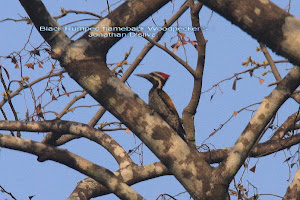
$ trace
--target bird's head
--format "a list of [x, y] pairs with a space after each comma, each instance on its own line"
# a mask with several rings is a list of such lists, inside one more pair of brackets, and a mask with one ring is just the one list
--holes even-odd
[[134, 75], [142, 77], [146, 79], [152, 83], [154, 88], [162, 89], [162, 88], [170, 76], [171, 75], [166, 74], [162, 72], [152, 72], [148, 74], [136, 74]]

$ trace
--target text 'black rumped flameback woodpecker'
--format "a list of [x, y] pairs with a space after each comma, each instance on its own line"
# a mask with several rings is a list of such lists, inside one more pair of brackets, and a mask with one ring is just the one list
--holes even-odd
[[149, 92], [149, 106], [163, 118], [178, 134], [184, 141], [185, 139], [185, 132], [182, 125], [181, 120], [175, 107], [171, 99], [168, 95], [168, 94], [163, 91], [162, 88], [168, 79], [170, 75], [160, 72], [151, 72], [153, 73], [145, 74], [134, 74], [136, 75], [144, 78], [151, 82], [153, 86]]

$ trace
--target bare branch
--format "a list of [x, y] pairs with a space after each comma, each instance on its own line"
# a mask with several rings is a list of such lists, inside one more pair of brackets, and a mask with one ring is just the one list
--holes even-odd
[[[280, 151], [284, 149], [287, 149], [291, 147], [300, 143], [300, 134], [297, 134], [290, 137], [280, 140], [271, 140], [271, 139], [262, 143], [259, 143], [255, 146], [251, 152], [248, 157], [261, 157], [275, 153]], [[211, 150], [207, 152], [201, 152], [201, 156], [203, 156], [206, 161], [212, 164], [215, 163], [219, 163], [223, 161], [223, 160], [227, 158], [228, 154], [232, 149], [233, 148], [223, 148], [221, 149]]]
[[[234, 77], [236, 80], [239, 76], [239, 75], [247, 73], [253, 73], [254, 70], [264, 67], [269, 65], [269, 63], [256, 63], [256, 66], [240, 72], [236, 73], [233, 75], [220, 81], [216, 83], [208, 89], [202, 92], [202, 93], [206, 93], [214, 88], [219, 87], [220, 84], [226, 81], [233, 79]], [[276, 61], [273, 62], [277, 63], [286, 63], [289, 61], [287, 60], [280, 60]]]
[[261, 134], [271, 119], [275, 114], [280, 107], [291, 95], [294, 91], [300, 84], [300, 68], [296, 66], [291, 69], [291, 70], [281, 82], [277, 86], [272, 92], [272, 93], [263, 100], [261, 105], [237, 141], [228, 155], [228, 158], [218, 167], [216, 172], [220, 174], [224, 179], [230, 183], [232, 179], [240, 168], [240, 167], [244, 162], [251, 150], [254, 146], [257, 141], [261, 136]]
[[[200, 99], [202, 88], [202, 84], [203, 76], [205, 61], [206, 41], [204, 37], [203, 33], [201, 29], [193, 31], [197, 42], [195, 46], [197, 50], [198, 55], [197, 60], [197, 65], [193, 75], [194, 80], [194, 84], [192, 93], [191, 98], [188, 105], [184, 108], [182, 116], [183, 116], [183, 122], [186, 133], [186, 138], [189, 146], [196, 149], [195, 138], [195, 129], [194, 118]], [[203, 5], [200, 3], [194, 4], [194, 0], [189, 0], [190, 6], [190, 12], [192, 24], [193, 27], [201, 27], [199, 17], [199, 13]]]
[[296, 124], [300, 119], [300, 114], [299, 112], [295, 112], [295, 113], [289, 116], [286, 120], [276, 131], [271, 138], [271, 140], [279, 140], [284, 137], [287, 132], [293, 129]]
[[[148, 165], [142, 166], [134, 166], [130, 168], [124, 168], [114, 172], [115, 175], [123, 179], [126, 184], [131, 185], [144, 181], [166, 175], [170, 175], [167, 169], [162, 163], [158, 162], [157, 163], [153, 163]], [[75, 197], [80, 197], [80, 199], [89, 199], [105, 195], [110, 193], [110, 191], [102, 185], [98, 183], [94, 180], [90, 178], [86, 178], [78, 183], [76, 187], [72, 193], [67, 200], [71, 200]]]
[[38, 161], [42, 162], [48, 160], [52, 160], [65, 165], [92, 178], [102, 184], [115, 194], [121, 199], [128, 200], [134, 199], [139, 200], [144, 199], [119, 178], [107, 169], [101, 166], [95, 164], [77, 155], [72, 153], [67, 150], [57, 148], [30, 140], [0, 134], [0, 146], [4, 148], [8, 148], [25, 152], [38, 156]]
[[170, 50], [165, 46], [164, 46], [150, 38], [151, 37], [146, 36], [143, 34], [142, 34], [144, 38], [150, 42], [152, 44], [158, 47], [164, 51], [168, 54], [178, 62], [184, 67], [191, 73], [191, 75], [195, 77], [196, 76], [195, 71], [188, 63], [183, 60], [178, 56]]
[[[2, 75], [2, 67], [0, 64], [0, 79], [2, 84], [4, 88], [4, 90], [6, 94], [7, 100], [14, 116], [15, 120], [17, 121], [19, 120], [16, 112], [11, 100], [10, 93], [8, 90], [8, 89], [5, 83], [4, 79]], [[21, 137], [21, 135], [19, 131], [17, 133], [18, 138], [19, 137]]]
[[[55, 146], [61, 146], [57, 144], [57, 138], [58, 140], [61, 136], [61, 134], [56, 134], [52, 132], [49, 132], [42, 141], [42, 143], [49, 144], [51, 144]], [[81, 95], [77, 96], [74, 97], [65, 107], [56, 117], [60, 119], [64, 114], [66, 114], [70, 107], [76, 102], [80, 99], [85, 97], [86, 93], [87, 95], [86, 91], [83, 91]], [[73, 138], [79, 138], [79, 136], [72, 135]]]
[[0, 192], [8, 194], [12, 199], [17, 200], [12, 193], [7, 191], [0, 185], [1, 191]]
[[95, 13], [86, 11], [70, 10], [61, 9], [62, 14], [57, 16], [53, 17], [54, 19], [58, 19], [63, 17], [67, 15], [69, 13], [81, 14], [85, 14], [97, 17], [97, 18], [102, 19], [103, 17]]
[[[261, 49], [265, 56], [267, 60], [270, 65], [272, 72], [277, 82], [276, 84], [278, 84], [278, 82], [282, 80], [282, 78], [278, 70], [277, 69], [277, 68], [274, 61], [268, 51], [264, 44], [260, 43], [260, 45]], [[295, 94], [292, 95], [293, 99], [294, 98], [296, 102], [300, 104], [300, 95], [295, 93]]]
[[121, 167], [126, 167], [126, 166], [134, 163], [123, 148], [114, 140], [108, 135], [100, 131], [89, 126], [84, 124], [66, 121], [60, 120], [53, 120], [38, 122], [32, 122], [10, 121], [0, 120], [0, 130], [16, 130], [20, 131], [41, 132], [53, 132], [60, 135], [65, 133], [69, 134], [73, 134], [80, 137], [84, 137], [89, 139], [99, 144], [105, 148], [116, 160]]
[[[54, 73], [51, 72], [51, 73], [41, 77], [27, 84], [22, 85], [11, 94], [10, 93], [10, 98], [12, 98], [19, 94], [21, 91], [27, 88], [29, 88], [36, 84], [36, 83], [40, 83], [39, 82], [51, 77], [58, 76], [59, 76], [65, 72], [65, 70], [64, 70]], [[8, 100], [4, 99], [0, 102], [0, 107], [2, 107], [7, 101]]]

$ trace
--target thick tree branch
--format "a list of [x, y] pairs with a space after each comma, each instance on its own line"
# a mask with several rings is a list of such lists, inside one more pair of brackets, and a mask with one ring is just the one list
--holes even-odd
[[139, 200], [144, 199], [126, 184], [119, 178], [107, 169], [103, 167], [97, 165], [83, 158], [64, 149], [60, 149], [56, 148], [40, 143], [29, 140], [6, 135], [0, 134], [0, 146], [6, 148], [17, 150], [25, 152], [36, 155], [43, 160], [38, 160], [40, 161], [52, 160], [65, 165], [90, 177], [94, 179], [100, 183], [106, 186], [107, 188], [121, 199], [128, 200], [134, 199]]
[[[42, 143], [54, 145], [52, 146], [59, 146], [61, 145], [57, 144], [57, 140], [61, 137], [64, 137], [65, 135], [66, 134], [60, 135], [62, 134], [56, 134], [52, 132], [51, 132], [47, 134], [42, 141]], [[62, 116], [67, 113], [71, 106], [75, 103], [80, 99], [85, 97], [87, 93], [88, 92], [84, 91], [78, 96], [75, 96], [65, 107], [56, 117], [56, 118], [61, 119]], [[75, 138], [79, 138], [79, 136], [77, 135], [71, 135], [73, 139]]]
[[263, 99], [262, 103], [249, 123], [229, 153], [227, 158], [221, 163], [216, 172], [223, 177], [225, 182], [230, 183], [235, 175], [243, 164], [245, 160], [257, 141], [261, 136], [261, 134], [271, 119], [276, 113], [282, 104], [291, 96], [295, 89], [299, 86], [300, 82], [300, 68], [296, 66], [291, 69], [291, 70], [281, 82], [277, 86], [270, 95]]
[[297, 169], [299, 170], [297, 170], [295, 175], [294, 178], [293, 182], [288, 186], [286, 193], [283, 199], [284, 200], [296, 200], [300, 199], [300, 168]]
[[121, 5], [117, 8], [108, 14], [105, 18], [93, 26], [99, 30], [91, 31], [86, 33], [80, 38], [77, 40], [85, 39], [83, 40], [88, 40], [89, 45], [86, 52], [90, 52], [92, 56], [98, 53], [105, 53], [118, 41], [123, 37], [103, 37], [102, 34], [121, 33], [126, 33], [129, 31], [109, 31], [103, 27], [133, 27], [137, 26], [158, 10], [163, 6], [169, 2], [169, 0], [151, 0], [151, 4], [149, 0], [140, 1], [138, 0], [133, 0], [131, 1], [126, 1]]
[[73, 134], [78, 136], [87, 138], [99, 144], [105, 148], [117, 161], [121, 168], [128, 166], [129, 164], [133, 165], [134, 163], [123, 148], [114, 140], [111, 137], [104, 133], [87, 125], [79, 123], [60, 120], [55, 120], [36, 122], [12, 121], [0, 120], [0, 130], [15, 130], [19, 131], [42, 132], [55, 132], [55, 134]]
[[[169, 175], [167, 168], [161, 163], [157, 162], [159, 163], [155, 163], [143, 166], [134, 166], [131, 168], [121, 169], [113, 173], [117, 176], [121, 178], [126, 184], [131, 185], [144, 181], [166, 175]], [[68, 199], [69, 200], [73, 199], [77, 197], [80, 197], [80, 199], [89, 199], [104, 195], [111, 193], [110, 192], [106, 187], [98, 183], [94, 180], [90, 178], [86, 178], [78, 183], [76, 187]]]
[[276, 53], [289, 59], [290, 62], [300, 66], [300, 41], [299, 37], [300, 33], [300, 20], [277, 6], [269, 0], [221, 0], [197, 0], [199, 1], [221, 15], [232, 23], [236, 25], [257, 40], [265, 44]]

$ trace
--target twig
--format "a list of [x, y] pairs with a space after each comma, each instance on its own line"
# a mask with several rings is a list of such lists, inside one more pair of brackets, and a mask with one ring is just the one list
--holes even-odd
[[164, 51], [172, 57], [183, 66], [195, 77], [196, 76], [195, 71], [188, 63], [183, 60], [178, 56], [175, 54], [165, 46], [162, 45], [157, 42], [149, 37], [144, 35], [143, 33], [142, 35], [142, 32], [138, 32], [136, 33], [141, 33], [141, 35], [152, 44], [158, 47]]
[[[279, 72], [278, 71], [274, 61], [268, 51], [264, 44], [260, 42], [259, 44], [260, 44], [261, 49], [265, 56], [271, 68], [273, 74], [277, 82], [277, 83], [281, 81], [282, 79], [282, 78]], [[294, 92], [292, 96], [295, 101], [300, 104], [300, 95], [295, 93]]]
[[92, 12], [86, 11], [71, 10], [67, 10], [61, 9], [62, 14], [57, 16], [53, 17], [54, 19], [58, 19], [63, 17], [67, 15], [69, 13], [81, 14], [85, 14], [97, 17], [97, 18], [101, 19], [103, 18], [102, 16]]
[[110, 6], [108, 0], [106, 0], [108, 13], [111, 13], [110, 8]]
[[12, 193], [7, 191], [0, 185], [1, 191], [2, 192], [8, 194], [12, 199], [17, 200], [13, 195]]
[[[0, 78], [6, 94], [7, 100], [14, 116], [15, 120], [18, 121], [18, 117], [14, 107], [12, 103], [9, 90], [6, 86], [5, 82], [2, 75], [2, 66], [0, 66]], [[18, 137], [21, 137], [20, 131], [18, 131], [17, 134]]]

